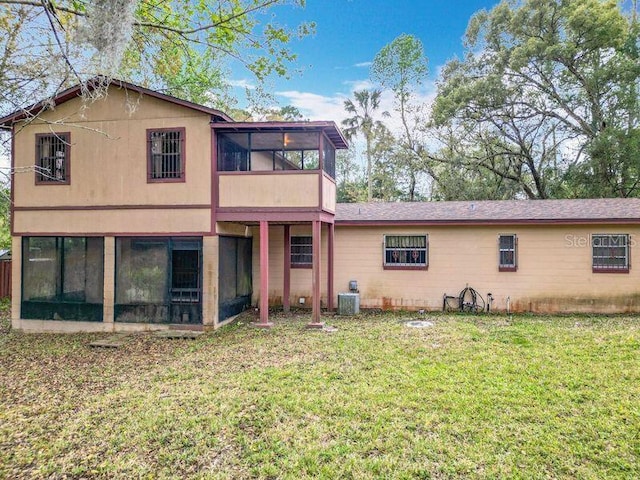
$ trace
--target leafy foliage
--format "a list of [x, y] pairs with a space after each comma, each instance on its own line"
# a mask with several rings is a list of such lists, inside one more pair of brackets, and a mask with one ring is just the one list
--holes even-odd
[[[362, 90], [354, 92], [354, 99], [348, 99], [344, 101], [344, 107], [347, 113], [351, 116], [342, 121], [345, 135], [348, 139], [352, 139], [358, 136], [364, 137], [365, 143], [366, 169], [367, 193], [367, 201], [371, 201], [373, 197], [373, 171], [375, 142], [379, 135], [375, 135], [386, 128], [380, 120], [375, 118], [377, 110], [379, 109], [381, 92], [380, 90]], [[388, 112], [383, 112], [381, 116], [388, 116]]]
[[405, 179], [400, 185], [406, 193], [406, 199], [410, 201], [418, 200], [417, 187], [419, 179], [425, 171], [431, 179], [436, 179], [437, 175], [432, 163], [432, 159], [424, 145], [424, 132], [421, 126], [425, 113], [424, 106], [418, 104], [415, 98], [415, 93], [424, 83], [428, 70], [428, 63], [421, 40], [412, 35], [402, 34], [380, 50], [374, 59], [371, 69], [372, 78], [393, 92], [395, 100], [395, 111], [399, 116], [402, 127], [397, 139], [396, 153], [393, 157], [393, 170], [397, 172], [398, 178]]
[[616, 0], [505, 0], [492, 9], [479, 11], [471, 18], [465, 37], [466, 52], [463, 58], [450, 60], [439, 75], [437, 96], [432, 111], [414, 95], [422, 86], [427, 73], [427, 62], [421, 42], [412, 35], [403, 34], [381, 49], [375, 58], [371, 70], [372, 79], [395, 95], [394, 114], [402, 126], [385, 139], [386, 147], [378, 152], [373, 163], [380, 175], [376, 180], [386, 193], [375, 193], [381, 198], [390, 198], [388, 192], [396, 191], [396, 198], [417, 200], [418, 185], [430, 185], [430, 199], [471, 199], [623, 197], [640, 195], [640, 164], [637, 157], [640, 139], [640, 28], [637, 19], [637, 2], [632, 2], [632, 12], [625, 12]]
[[[615, 1], [585, 0], [528, 0], [520, 3], [504, 1], [490, 11], [480, 11], [471, 19], [465, 38], [467, 50], [464, 60], [452, 60], [443, 70], [434, 111], [435, 124], [449, 126], [456, 139], [455, 156], [472, 169], [480, 168], [513, 183], [529, 198], [546, 198], [552, 196], [635, 196], [640, 194], [637, 161], [630, 153], [637, 143], [640, 114], [638, 99], [640, 72], [637, 23], [625, 17]], [[592, 179], [587, 183], [583, 182], [586, 176]]]
[[4, 186], [0, 186], [0, 249], [11, 249], [10, 215], [11, 207], [10, 187], [2, 185]]
[[272, 75], [287, 75], [291, 64], [297, 58], [288, 47], [289, 42], [312, 32], [315, 25], [304, 23], [293, 30], [264, 19], [263, 13], [279, 5], [304, 6], [306, 0], [236, 0], [155, 2], [150, 0], [106, 0], [102, 2], [90, 2], [83, 0], [63, 0], [52, 2], [0, 0], [0, 93], [0, 111], [7, 113], [27, 104], [34, 98], [42, 98], [43, 93], [54, 94], [63, 86], [83, 81], [98, 74], [132, 81], [194, 101], [224, 107], [228, 100], [225, 80], [229, 62], [242, 63], [260, 82]]

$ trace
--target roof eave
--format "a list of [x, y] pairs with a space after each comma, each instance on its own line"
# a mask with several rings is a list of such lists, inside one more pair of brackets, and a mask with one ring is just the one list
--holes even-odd
[[[27, 118], [36, 116], [42, 112], [47, 110], [50, 104], [57, 106], [71, 99], [81, 96], [82, 85], [75, 85], [64, 90], [56, 95], [53, 99], [40, 101], [28, 107], [18, 110], [4, 117], [0, 118], [0, 127], [10, 129], [13, 124]], [[234, 120], [225, 113], [218, 110], [165, 94], [121, 80], [114, 79], [109, 81], [109, 86], [113, 85], [125, 89], [135, 91], [139, 93], [211, 115], [213, 117], [217, 117], [217, 121], [230, 122]], [[97, 84], [96, 79], [87, 80], [87, 88], [94, 89]]]
[[344, 220], [336, 219], [335, 224], [341, 226], [381, 227], [386, 226], [467, 226], [534, 225], [623, 225], [627, 224], [636, 225], [640, 224], [640, 218], [621, 218], [601, 219], [578, 218], [574, 219], [476, 219], [464, 220], [460, 219], [452, 220]]
[[334, 121], [267, 121], [265, 122], [241, 122], [219, 123], [212, 123], [212, 128], [219, 130], [236, 131], [241, 131], [288, 130], [292, 129], [313, 130], [320, 130], [324, 132], [336, 148], [340, 149], [344, 149], [348, 148], [348, 142]]

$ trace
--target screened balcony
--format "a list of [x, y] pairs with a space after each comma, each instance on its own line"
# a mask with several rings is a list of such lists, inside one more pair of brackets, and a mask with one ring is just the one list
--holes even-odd
[[336, 148], [347, 148], [344, 138], [333, 122], [281, 122], [277, 123], [213, 124], [216, 137], [216, 165], [218, 184], [218, 209], [233, 208], [289, 208], [318, 209], [333, 212], [335, 208], [335, 166]]
[[331, 178], [335, 178], [335, 149], [331, 142], [322, 138], [322, 131], [279, 131], [273, 132], [255, 131], [238, 133], [219, 133], [218, 138], [218, 159], [217, 168], [219, 172], [244, 171], [320, 170], [320, 154], [322, 150], [322, 170], [328, 174]]

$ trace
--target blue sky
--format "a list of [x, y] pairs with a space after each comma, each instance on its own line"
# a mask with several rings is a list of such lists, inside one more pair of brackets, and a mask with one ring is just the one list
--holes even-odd
[[[342, 107], [344, 99], [350, 97], [354, 90], [372, 86], [368, 82], [370, 62], [381, 48], [402, 33], [413, 34], [421, 40], [428, 58], [430, 71], [428, 80], [422, 93], [427, 101], [433, 94], [433, 83], [441, 66], [450, 58], [463, 52], [462, 37], [472, 14], [481, 9], [489, 9], [498, 4], [497, 0], [470, 0], [464, 1], [448, 0], [308, 0], [305, 9], [282, 6], [270, 10], [268, 16], [275, 15], [274, 21], [292, 28], [304, 20], [316, 22], [316, 34], [291, 44], [291, 48], [298, 54], [298, 65], [302, 70], [302, 74], [293, 74], [290, 79], [275, 79], [269, 90], [275, 92], [278, 102], [282, 105], [292, 104], [300, 109], [307, 118], [340, 121], [343, 116]], [[247, 72], [237, 71], [234, 84], [242, 86], [251, 84]], [[391, 97], [387, 96], [385, 103], [391, 102]], [[386, 109], [391, 109], [390, 105], [382, 105]]]

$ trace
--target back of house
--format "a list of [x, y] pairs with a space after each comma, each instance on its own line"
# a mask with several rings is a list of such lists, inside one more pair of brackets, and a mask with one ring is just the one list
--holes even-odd
[[334, 122], [235, 122], [222, 112], [124, 82], [114, 81], [89, 99], [75, 86], [52, 99], [0, 119], [0, 126], [12, 132], [12, 326], [31, 331], [103, 331], [169, 328], [216, 328], [250, 305], [260, 308], [260, 325], [269, 326], [269, 306], [310, 308], [310, 325], [321, 325], [321, 309], [333, 310], [338, 296], [355, 281], [362, 308], [438, 310], [467, 286], [472, 286], [493, 310], [533, 311], [640, 312], [639, 271], [631, 268], [640, 227], [639, 199], [336, 204], [335, 151], [348, 145]]

